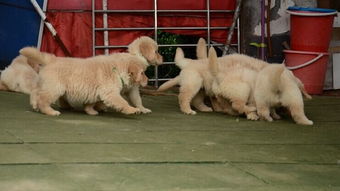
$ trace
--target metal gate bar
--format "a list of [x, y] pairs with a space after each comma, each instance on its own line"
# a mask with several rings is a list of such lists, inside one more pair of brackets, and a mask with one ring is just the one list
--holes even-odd
[[[129, 45], [110, 45], [106, 44], [102, 45], [96, 45], [96, 32], [120, 31], [147, 30], [154, 30], [154, 38], [157, 43], [158, 38], [157, 31], [160, 30], [207, 30], [207, 35], [206, 37], [208, 46], [222, 47], [226, 44], [218, 43], [211, 43], [211, 30], [226, 30], [231, 28], [229, 27], [210, 27], [210, 17], [211, 13], [233, 13], [235, 10], [210, 10], [210, 0], [206, 0], [206, 10], [158, 10], [158, 0], [153, 0], [154, 6], [154, 10], [105, 10], [105, 6], [103, 10], [95, 10], [95, 1], [97, 0], [92, 0], [92, 22], [93, 30], [92, 28], [93, 38], [93, 54], [94, 56], [97, 49], [104, 49], [123, 48], [127, 48]], [[146, 27], [133, 27], [111, 28], [107, 27], [97, 28], [95, 26], [95, 18], [96, 14], [110, 14], [115, 13], [150, 14], [154, 16], [154, 26]], [[206, 13], [207, 25], [204, 27], [189, 27], [191, 26], [183, 27], [158, 27], [158, 13]], [[159, 78], [158, 73], [158, 68], [156, 65], [155, 68], [154, 79], [150, 79], [148, 80], [154, 82], [156, 87], [158, 87], [160, 81], [166, 81], [172, 78]], [[196, 47], [196, 44], [159, 44], [159, 47]], [[237, 47], [238, 52], [240, 52], [240, 39], [239, 20], [237, 20], [237, 25], [235, 28], [237, 31], [237, 44], [231, 44], [232, 47]], [[164, 62], [163, 64], [167, 65], [174, 64], [174, 62]], [[180, 14], [175, 16], [181, 16]], [[101, 0], [106, 1], [108, 0]]]

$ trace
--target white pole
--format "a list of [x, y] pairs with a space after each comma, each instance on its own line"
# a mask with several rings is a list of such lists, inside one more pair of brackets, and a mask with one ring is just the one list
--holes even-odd
[[[103, 16], [103, 27], [104, 29], [108, 28], [108, 20], [107, 13], [104, 13]], [[109, 39], [108, 32], [106, 29], [104, 32], [104, 46], [108, 46], [109, 44]], [[103, 3], [103, 10], [106, 11], [107, 11], [107, 0], [103, 0], [102, 5]], [[109, 49], [107, 48], [105, 48], [105, 55], [108, 55], [109, 53]]]
[[[41, 49], [42, 39], [44, 28], [44, 23], [42, 20], [40, 23], [40, 26], [38, 38], [37, 47], [39, 50]], [[47, 8], [48, 0], [44, 0], [43, 7], [43, 11], [45, 12]]]

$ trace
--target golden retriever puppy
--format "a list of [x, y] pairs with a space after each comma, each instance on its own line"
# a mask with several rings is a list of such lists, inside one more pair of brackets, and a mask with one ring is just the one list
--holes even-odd
[[[197, 50], [197, 57], [202, 59], [195, 60], [184, 58], [183, 52], [179, 47], [176, 51], [175, 61], [177, 66], [182, 69], [179, 75], [163, 84], [159, 87], [158, 91], [164, 91], [169, 88], [176, 85], [180, 85], [179, 102], [180, 107], [182, 112], [186, 114], [195, 114], [197, 113], [190, 108], [190, 103], [200, 111], [212, 111], [212, 109], [204, 104], [203, 99], [204, 99], [204, 95], [200, 89], [203, 88], [206, 94], [210, 96], [212, 101], [212, 105], [215, 111], [220, 111], [225, 112], [231, 115], [236, 115], [236, 112], [231, 108], [227, 100], [223, 101], [215, 102], [219, 99], [213, 97], [214, 95], [211, 88], [213, 76], [209, 70], [209, 63], [206, 54], [206, 50], [201, 48], [203, 43], [205, 47], [205, 43], [204, 39], [200, 39], [198, 43]], [[265, 67], [267, 63], [250, 57], [245, 55], [238, 54], [234, 54], [218, 58], [219, 67], [226, 69], [230, 67], [236, 66], [240, 68], [248, 68], [256, 70], [260, 70]]]
[[304, 106], [303, 97], [301, 91], [307, 98], [311, 97], [306, 93], [300, 80], [294, 76], [292, 72], [287, 69], [284, 65], [280, 64], [270, 64], [259, 72], [256, 80], [256, 84], [254, 92], [254, 98], [256, 103], [257, 111], [258, 115], [263, 119], [269, 121], [274, 121], [270, 114], [275, 118], [280, 118], [275, 112], [275, 107], [283, 107], [287, 108], [291, 115], [293, 119], [297, 124], [308, 125], [313, 125], [313, 122], [306, 117], [304, 111]]
[[226, 99], [230, 101], [233, 109], [238, 112], [246, 114], [247, 118], [253, 120], [258, 120], [258, 115], [263, 119], [269, 121], [273, 121], [272, 117], [278, 119], [281, 117], [275, 113], [275, 107], [284, 107], [289, 110], [294, 120], [299, 124], [312, 125], [312, 121], [308, 120], [304, 113], [302, 93], [308, 98], [311, 97], [306, 92], [301, 81], [292, 74], [292, 72], [287, 69], [281, 64], [269, 64], [259, 71], [254, 67], [242, 67], [242, 65], [232, 65], [225, 68], [221, 65], [217, 65], [218, 62], [215, 50], [212, 47], [209, 51], [209, 56], [210, 70], [214, 76], [212, 88], [213, 93], [217, 96], [217, 100], [220, 102]]
[[[158, 46], [156, 42], [151, 38], [147, 36], [141, 36], [133, 41], [133, 42], [129, 44], [128, 48], [128, 52], [133, 55], [137, 56], [144, 60], [147, 65], [159, 65], [163, 63], [163, 58], [158, 52]], [[129, 87], [130, 88], [124, 87], [123, 93], [122, 93], [124, 97], [128, 99], [131, 103], [133, 105], [140, 109], [142, 113], [151, 113], [151, 110], [146, 108], [142, 106], [142, 104], [139, 91], [139, 87], [140, 86], [136, 85], [135, 86]], [[106, 106], [101, 102], [98, 103], [85, 106], [85, 111], [89, 114], [95, 115], [99, 113], [94, 110], [95, 107], [99, 110], [107, 110]], [[147, 82], [148, 78], [143, 73], [143, 80], [145, 81], [145, 85], [143, 86], [146, 86], [148, 81]], [[67, 105], [67, 103], [63, 104]]]
[[[207, 96], [205, 92], [202, 88], [203, 88], [203, 81], [201, 73], [205, 71], [204, 66], [201, 61], [196, 62], [190, 59], [186, 59], [187, 60], [183, 62], [193, 62], [188, 65], [192, 65], [199, 64], [196, 66], [187, 66], [187, 64], [183, 64], [181, 63], [185, 58], [182, 49], [179, 48], [176, 50], [175, 61], [176, 64], [181, 70], [180, 74], [176, 77], [166, 82], [159, 87], [157, 91], [164, 91], [176, 85], [180, 85], [179, 102], [180, 108], [183, 113], [188, 114], [196, 114], [196, 112], [191, 109], [190, 105], [194, 106], [197, 110], [204, 112], [211, 112], [213, 108], [206, 106], [203, 99]], [[200, 38], [197, 44], [196, 51], [197, 57], [199, 60], [203, 59], [207, 60], [207, 54], [206, 43], [204, 39]], [[191, 87], [191, 83], [192, 81], [197, 82], [192, 84], [195, 87]], [[194, 91], [190, 91], [191, 88]]]
[[[237, 112], [232, 109], [231, 104], [228, 100], [223, 100], [218, 97], [214, 95], [210, 95], [209, 98], [209, 99], [211, 103], [212, 110], [218, 112], [226, 113], [230, 115], [237, 115]], [[208, 54], [206, 41], [202, 38], [200, 38], [197, 44], [196, 50], [197, 58], [200, 59], [207, 59], [208, 57], [207, 52]], [[206, 97], [204, 90], [200, 90], [200, 92], [192, 99], [196, 101], [196, 103], [194, 104], [199, 105], [203, 103], [204, 99], [197, 99], [196, 97], [202, 96]]]
[[[140, 108], [131, 107], [125, 99], [121, 95], [122, 90], [126, 87], [129, 89], [133, 86], [145, 85], [145, 79], [144, 72], [147, 66], [144, 59], [140, 57], [132, 55], [128, 53], [118, 53], [107, 56], [97, 56], [89, 58], [75, 58], [57, 57], [51, 54], [41, 52], [35, 48], [28, 47], [20, 50], [20, 53], [36, 63], [50, 63], [41, 69], [38, 76], [40, 77], [37, 89], [31, 94], [31, 104], [33, 108], [42, 112], [48, 115], [60, 115], [60, 112], [53, 109], [50, 105], [63, 96], [72, 103], [81, 103], [90, 107], [91, 105], [101, 101], [109, 108], [113, 108], [125, 114], [131, 114], [141, 112]], [[134, 93], [131, 93], [134, 98], [139, 96]], [[139, 99], [134, 103], [142, 104]]]
[[214, 77], [212, 83], [212, 90], [213, 94], [217, 97], [217, 101], [221, 103], [223, 99], [230, 101], [232, 109], [236, 111], [240, 114], [245, 114], [249, 120], [257, 120], [258, 118], [255, 105], [253, 98], [253, 91], [255, 87], [255, 82], [257, 75], [257, 71], [249, 67], [245, 67], [241, 64], [231, 64], [224, 68], [222, 64], [219, 65], [216, 53], [212, 46], [209, 50], [209, 69], [211, 73]]
[[39, 65], [34, 63], [35, 62], [29, 62], [26, 57], [20, 55], [13, 59], [13, 60], [9, 66], [4, 69], [1, 73], [0, 80], [0, 90], [9, 91], [21, 92], [27, 94], [31, 94], [32, 90], [36, 88], [38, 80], [38, 77]]
[[[140, 77], [141, 79], [139, 83], [133, 83], [137, 80], [132, 80], [135, 78], [130, 78], [129, 84], [130, 82], [131, 86], [123, 86], [123, 88], [121, 92], [122, 97], [127, 100], [131, 104], [136, 107], [139, 108], [141, 113], [149, 113], [153, 112], [149, 109], [144, 107], [142, 103], [142, 100], [140, 95], [139, 88], [140, 86], [144, 87], [148, 84], [148, 79], [144, 72], [143, 72]], [[101, 101], [96, 103], [91, 104], [87, 104], [84, 106], [84, 110], [87, 114], [92, 115], [97, 115], [99, 110], [100, 111], [104, 111], [108, 110], [107, 106]], [[132, 70], [131, 75], [132, 76], [138, 78], [138, 74], [134, 74]], [[68, 103], [64, 103], [65, 105], [70, 104]], [[63, 100], [59, 100], [59, 102], [61, 101]]]
[[150, 65], [158, 65], [162, 64], [163, 60], [162, 56], [158, 53], [158, 46], [156, 42], [151, 38], [147, 36], [143, 36], [134, 40], [128, 47], [128, 52], [131, 54], [135, 55], [140, 56], [146, 60]]
[[203, 88], [205, 92], [209, 95], [209, 90], [211, 90], [211, 81], [212, 77], [208, 69], [207, 59], [194, 60], [185, 58], [183, 52], [181, 48], [176, 48], [175, 63], [181, 70], [180, 74], [176, 77], [163, 84], [159, 87], [158, 91], [164, 91], [169, 88], [176, 85], [180, 85], [179, 93], [178, 98], [181, 111], [186, 114], [191, 114], [193, 115], [197, 113], [191, 109], [191, 103], [195, 107], [200, 111], [212, 111], [212, 109], [204, 104], [203, 100], [205, 95], [199, 91]]

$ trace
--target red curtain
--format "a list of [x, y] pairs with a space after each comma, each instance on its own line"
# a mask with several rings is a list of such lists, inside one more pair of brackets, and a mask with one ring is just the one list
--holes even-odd
[[[92, 56], [92, 27], [91, 0], [49, 0], [47, 17], [52, 24], [56, 29], [60, 37], [68, 49], [74, 57], [87, 57]], [[158, 22], [158, 27], [169, 27], [173, 26], [180, 27], [190, 27], [207, 26], [205, 13], [159, 13]], [[108, 15], [108, 26], [112, 28], [137, 27], [153, 27], [154, 19], [153, 13], [113, 13]], [[183, 0], [179, 1], [167, 0], [158, 0], [158, 9], [163, 10], [188, 10], [202, 10], [206, 9], [206, 0]], [[121, 10], [153, 10], [153, 0], [108, 0], [108, 9]], [[109, 45], [126, 45], [133, 41], [137, 37], [144, 35], [153, 36], [153, 30], [143, 30], [139, 31], [109, 31]], [[44, 32], [41, 50], [53, 53], [59, 56], [64, 56], [63, 52], [53, 39], [47, 28]], [[229, 13], [211, 13], [210, 26], [216, 26], [221, 27], [226, 26], [230, 26], [232, 22], [233, 12]], [[211, 0], [210, 9], [215, 10], [235, 10], [235, 0]], [[217, 42], [224, 43], [226, 39], [228, 30], [211, 30], [211, 39]], [[167, 32], [186, 35], [196, 35], [202, 37], [207, 35], [205, 30], [168, 30]], [[96, 32], [96, 45], [103, 45], [103, 32]], [[102, 14], [96, 14], [96, 27], [103, 27]], [[96, 9], [101, 9], [101, 0], [96, 0]], [[77, 11], [70, 12], [58, 11], [60, 10], [82, 10], [81, 12]], [[111, 51], [125, 51], [125, 49], [115, 49]], [[100, 50], [98, 54], [102, 53]]]

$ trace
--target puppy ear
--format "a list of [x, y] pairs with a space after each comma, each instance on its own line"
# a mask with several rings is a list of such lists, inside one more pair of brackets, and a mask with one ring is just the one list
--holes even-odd
[[142, 73], [140, 68], [135, 64], [130, 64], [128, 68], [128, 72], [131, 77], [132, 78], [134, 82], [139, 83], [142, 79]]
[[143, 87], [145, 87], [146, 86], [148, 82], [148, 77], [143, 73], [145, 72], [142, 72], [141, 77], [140, 85]]
[[141, 42], [139, 46], [140, 52], [142, 55], [144, 57], [149, 61], [153, 60], [153, 55], [154, 55], [156, 50], [154, 50], [154, 49], [151, 45], [150, 43], [145, 42]]

